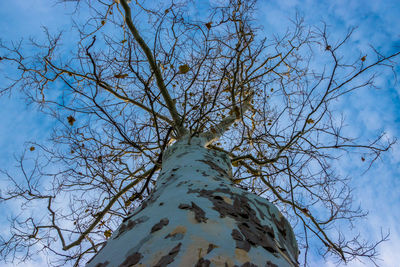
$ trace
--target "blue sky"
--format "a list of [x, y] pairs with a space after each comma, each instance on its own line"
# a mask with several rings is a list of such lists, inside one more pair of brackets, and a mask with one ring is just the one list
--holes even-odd
[[[305, 17], [306, 24], [317, 25], [324, 21], [330, 26], [330, 30], [334, 37], [343, 35], [348, 27], [358, 27], [352, 39], [352, 45], [355, 51], [362, 53], [367, 50], [370, 44], [386, 52], [390, 52], [395, 47], [400, 48], [400, 6], [398, 1], [317, 1], [311, 0], [305, 1], [286, 0], [282, 1], [269, 1], [262, 8], [266, 10], [268, 25], [278, 31], [282, 29], [282, 17], [292, 18], [296, 11]], [[380, 257], [383, 261], [377, 262], [382, 266], [397, 266], [400, 261], [400, 256], [398, 252], [400, 248], [400, 228], [398, 223], [400, 218], [400, 153], [400, 145], [396, 144], [391, 151], [383, 156], [370, 171], [363, 175], [365, 166], [361, 160], [351, 160], [344, 158], [340, 163], [340, 172], [344, 175], [350, 175], [353, 179], [354, 192], [355, 200], [369, 211], [368, 219], [357, 224], [356, 229], [368, 238], [379, 238], [381, 228], [383, 232], [390, 230], [390, 240], [380, 246]], [[382, 88], [378, 90], [362, 90], [353, 93], [338, 103], [347, 119], [349, 133], [356, 136], [368, 137], [376, 135], [381, 132], [386, 132], [388, 136], [400, 136], [400, 91], [399, 84], [394, 84], [393, 77], [388, 74], [383, 74], [378, 82]], [[321, 262], [313, 253], [314, 266], [334, 266], [333, 262]], [[347, 266], [369, 266], [361, 262], [353, 262]]]
[[[329, 25], [332, 36], [341, 36], [346, 33], [347, 27], [358, 26], [352, 40], [352, 52], [362, 53], [368, 50], [370, 43], [388, 54], [395, 47], [400, 48], [400, 6], [398, 1], [380, 1], [376, 0], [356, 1], [347, 1], [343, 0], [327, 1], [307, 0], [303, 1], [293, 0], [267, 1], [260, 0], [260, 19], [267, 31], [283, 32], [297, 11], [304, 16], [307, 24], [320, 25], [323, 20]], [[341, 174], [352, 176], [355, 200], [370, 212], [368, 219], [357, 224], [356, 229], [368, 238], [379, 238], [381, 230], [386, 233], [390, 228], [390, 240], [381, 245], [380, 250], [381, 266], [393, 267], [400, 262], [400, 229], [399, 225], [400, 217], [400, 150], [400, 143], [396, 145], [380, 159], [369, 172], [363, 174], [366, 168], [363, 162], [344, 157], [338, 166]], [[400, 89], [399, 84], [395, 84], [392, 75], [383, 72], [378, 82], [382, 88], [378, 90], [364, 90], [355, 92], [336, 104], [342, 110], [347, 120], [349, 133], [356, 136], [373, 137], [384, 131], [388, 137], [400, 137], [400, 111]], [[2, 119], [0, 126], [0, 166], [12, 171], [15, 164], [14, 156], [22, 153], [29, 141], [44, 141], [48, 136], [53, 122], [36, 110], [34, 106], [29, 106], [15, 93], [9, 99], [6, 95], [0, 98], [0, 115]], [[53, 29], [68, 29], [71, 22], [66, 14], [66, 9], [61, 5], [55, 6], [44, 0], [1, 0], [0, 5], [0, 39], [7, 41], [42, 35], [41, 26], [46, 25]], [[317, 254], [312, 253], [312, 266], [334, 266], [332, 262], [323, 263]], [[1, 211], [9, 214], [13, 208], [18, 208], [17, 204], [11, 207], [0, 206]], [[23, 266], [44, 266], [39, 260]], [[365, 263], [353, 262], [347, 266], [365, 266]], [[4, 70], [4, 65], [0, 64], [0, 72]], [[4, 183], [0, 176], [0, 188]], [[5, 231], [5, 227], [0, 227], [0, 231]], [[4, 224], [4, 215], [0, 222]]]

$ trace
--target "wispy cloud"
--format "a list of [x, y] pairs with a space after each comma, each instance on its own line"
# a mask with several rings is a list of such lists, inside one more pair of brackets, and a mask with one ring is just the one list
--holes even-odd
[[[352, 57], [356, 55], [367, 55], [367, 60], [372, 60], [371, 45], [388, 54], [400, 45], [400, 6], [394, 1], [323, 1], [309, 0], [305, 1], [291, 0], [281, 1], [260, 1], [260, 19], [264, 19], [266, 32], [283, 32], [289, 24], [288, 18], [294, 18], [297, 13], [304, 16], [307, 25], [322, 25], [322, 20], [326, 23], [333, 38], [339, 38], [345, 34], [349, 27], [358, 27], [351, 39], [351, 50], [345, 51], [344, 57]], [[388, 267], [395, 266], [400, 260], [400, 234], [398, 230], [398, 223], [400, 216], [400, 197], [398, 193], [400, 189], [400, 144], [395, 144], [393, 148], [380, 159], [376, 163], [370, 171], [363, 175], [362, 174], [368, 166], [357, 157], [345, 156], [338, 165], [338, 172], [353, 177], [354, 194], [356, 204], [360, 203], [362, 207], [370, 212], [367, 220], [359, 222], [355, 230], [359, 232], [369, 240], [379, 239], [382, 230], [386, 231], [390, 229], [390, 240], [382, 244], [379, 248], [380, 258], [379, 265]], [[394, 83], [393, 76], [390, 72], [383, 72], [375, 81], [381, 90], [361, 90], [353, 93], [338, 103], [337, 108], [345, 115], [348, 126], [345, 131], [352, 136], [359, 137], [363, 140], [371, 139], [383, 132], [388, 140], [400, 135], [400, 116], [398, 112], [400, 108], [399, 86]], [[311, 266], [336, 266], [335, 262], [321, 260], [317, 254], [311, 254]], [[353, 261], [347, 265], [352, 267], [369, 265], [368, 261], [364, 262]]]

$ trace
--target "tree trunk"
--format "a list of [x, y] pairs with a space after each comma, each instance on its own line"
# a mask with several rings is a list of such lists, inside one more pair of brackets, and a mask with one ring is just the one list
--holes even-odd
[[138, 210], [128, 216], [110, 238], [107, 243], [86, 266], [127, 266], [185, 266], [297, 266], [298, 247], [291, 226], [274, 205], [261, 197], [233, 186], [230, 158], [222, 152], [205, 148], [200, 138], [192, 138], [179, 141], [167, 149], [163, 158], [162, 169], [154, 191]]

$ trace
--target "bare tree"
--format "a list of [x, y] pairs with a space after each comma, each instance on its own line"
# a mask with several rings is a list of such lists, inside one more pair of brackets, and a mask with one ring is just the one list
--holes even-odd
[[[377, 255], [376, 247], [386, 236], [376, 242], [363, 243], [360, 236], [351, 237], [332, 230], [338, 223], [350, 225], [366, 213], [354, 205], [348, 178], [337, 175], [332, 165], [344, 152], [360, 153], [362, 160], [372, 163], [395, 142], [379, 136], [374, 140], [357, 140], [341, 133], [345, 123], [333, 106], [334, 101], [351, 91], [374, 87], [377, 70], [392, 68], [399, 52], [385, 56], [372, 48], [367, 61], [365, 55], [343, 56], [352, 34], [352, 29], [340, 40], [331, 40], [326, 28], [306, 28], [298, 17], [283, 36], [265, 33], [253, 18], [256, 1], [232, 0], [205, 6], [194, 1], [133, 1], [82, 1], [75, 1], [76, 9], [72, 35], [76, 37], [76, 43], [63, 45], [63, 33], [53, 34], [45, 30], [47, 40], [42, 42], [32, 39], [30, 51], [22, 43], [1, 43], [1, 64], [9, 65], [8, 87], [1, 89], [3, 93], [18, 90], [57, 121], [48, 144], [31, 143], [19, 162], [21, 177], [3, 171], [11, 186], [1, 191], [0, 201], [21, 201], [21, 213], [10, 220], [11, 234], [0, 237], [0, 253], [5, 261], [24, 261], [39, 252], [48, 254], [51, 265], [62, 266], [68, 263], [78, 267], [97, 254], [91, 264], [100, 263], [111, 266], [142, 263], [152, 256], [155, 265], [183, 262], [185, 257], [203, 266], [211, 263], [215, 254], [234, 258], [227, 266], [241, 263], [258, 263], [255, 254], [263, 252], [264, 266], [297, 266], [297, 245], [283, 213], [294, 228], [305, 266], [310, 239], [318, 240], [325, 255], [335, 255], [342, 262], [364, 257], [374, 263]], [[183, 237], [200, 230], [198, 238], [214, 234], [221, 239], [220, 243], [195, 240], [190, 243]], [[140, 246], [127, 243], [128, 235], [140, 237]], [[31, 206], [41, 206], [44, 213], [29, 213]], [[37, 153], [34, 162], [26, 160], [26, 153]], [[219, 223], [228, 228], [226, 233], [218, 227]], [[205, 15], [198, 15], [194, 9], [200, 9]], [[121, 253], [120, 259], [111, 253]], [[190, 249], [192, 244], [201, 250]], [[230, 245], [234, 250], [225, 251]]]

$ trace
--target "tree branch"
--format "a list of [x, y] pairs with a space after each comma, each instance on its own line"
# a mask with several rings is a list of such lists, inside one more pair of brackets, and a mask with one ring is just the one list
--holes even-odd
[[177, 132], [177, 138], [182, 137], [187, 131], [184, 127], [183, 122], [169, 93], [164, 82], [160, 69], [157, 65], [152, 53], [150, 49], [143, 39], [134, 25], [132, 19], [131, 14], [131, 10], [126, 0], [119, 0], [125, 12], [125, 19], [128, 26], [135, 40], [136, 40], [146, 56], [150, 66], [150, 68], [155, 75], [157, 85], [164, 99], [174, 123], [172, 125]]

